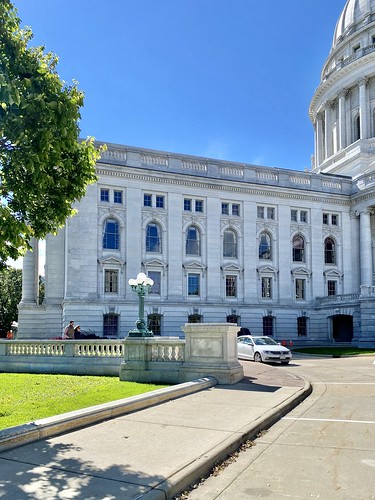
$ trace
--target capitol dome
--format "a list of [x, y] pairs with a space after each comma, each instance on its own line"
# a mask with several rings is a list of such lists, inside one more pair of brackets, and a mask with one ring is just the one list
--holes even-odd
[[312, 166], [314, 172], [347, 175], [355, 178], [366, 172], [373, 160], [375, 149], [375, 0], [347, 0], [336, 24], [331, 50], [322, 69], [320, 83], [313, 96], [310, 106], [309, 112], [315, 133], [315, 147]]
[[340, 43], [346, 35], [350, 35], [359, 29], [363, 27], [363, 25], [371, 21], [371, 14], [375, 12], [375, 0], [348, 0], [337, 23], [334, 34], [332, 48], [334, 49], [338, 43]]

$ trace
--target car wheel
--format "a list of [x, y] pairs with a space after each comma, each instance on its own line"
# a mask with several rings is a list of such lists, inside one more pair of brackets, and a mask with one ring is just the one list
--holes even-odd
[[254, 361], [257, 362], [262, 362], [262, 358], [259, 352], [256, 352], [254, 355]]

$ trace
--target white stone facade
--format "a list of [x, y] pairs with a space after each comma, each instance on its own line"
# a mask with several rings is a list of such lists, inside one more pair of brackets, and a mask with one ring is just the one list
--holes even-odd
[[58, 336], [69, 319], [101, 335], [124, 338], [137, 320], [138, 299], [127, 283], [142, 270], [156, 281], [151, 294], [147, 297], [145, 310], [155, 333], [168, 336], [180, 335], [182, 325], [192, 320], [210, 323], [233, 321], [257, 334], [270, 334], [279, 339], [319, 342], [350, 341], [359, 345], [375, 344], [375, 321], [371, 312], [375, 303], [375, 289], [373, 283], [375, 224], [373, 209], [375, 205], [375, 1], [349, 0], [336, 28], [332, 50], [323, 69], [321, 83], [314, 95], [310, 108], [316, 141], [313, 169], [310, 173], [249, 165], [110, 144], [97, 165], [98, 182], [88, 188], [86, 197], [77, 205], [78, 213], [57, 236], [48, 236], [46, 243], [46, 296], [43, 304], [38, 305], [35, 254], [25, 257], [23, 294], [19, 317], [19, 336], [45, 338]]

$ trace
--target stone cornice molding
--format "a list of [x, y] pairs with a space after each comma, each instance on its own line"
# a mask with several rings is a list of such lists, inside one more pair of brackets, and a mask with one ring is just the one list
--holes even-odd
[[375, 61], [375, 52], [372, 52], [359, 58], [348, 64], [338, 71], [330, 76], [326, 81], [320, 83], [319, 87], [316, 90], [312, 99], [309, 109], [309, 114], [311, 122], [313, 122], [314, 115], [314, 111], [320, 98], [331, 88], [339, 81], [345, 76], [353, 72], [353, 70], [359, 69]]
[[[244, 182], [239, 185], [239, 181], [230, 181], [234, 184], [213, 182], [212, 179], [196, 178], [192, 179], [186, 178], [176, 178], [176, 174], [170, 176], [163, 173], [163, 175], [128, 172], [115, 172], [116, 177], [140, 182], [149, 182], [155, 184], [161, 184], [183, 186], [187, 188], [196, 188], [200, 189], [238, 193], [245, 195], [252, 195], [259, 198], [266, 197], [270, 197], [291, 200], [306, 200], [321, 203], [329, 199], [330, 203], [344, 205], [350, 205], [350, 195], [328, 192], [324, 193], [316, 191], [311, 191], [301, 188], [292, 187], [288, 188], [284, 186], [274, 185], [265, 186], [264, 184], [258, 186], [257, 184]], [[97, 175], [112, 176], [112, 170], [97, 169]]]

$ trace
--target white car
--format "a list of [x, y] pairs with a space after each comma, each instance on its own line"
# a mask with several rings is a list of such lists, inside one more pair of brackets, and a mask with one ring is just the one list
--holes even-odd
[[279, 344], [269, 337], [265, 336], [252, 336], [246, 335], [237, 337], [238, 351], [238, 358], [242, 359], [251, 360], [258, 362], [279, 362], [282, 364], [288, 364], [292, 358], [292, 354], [289, 349]]

